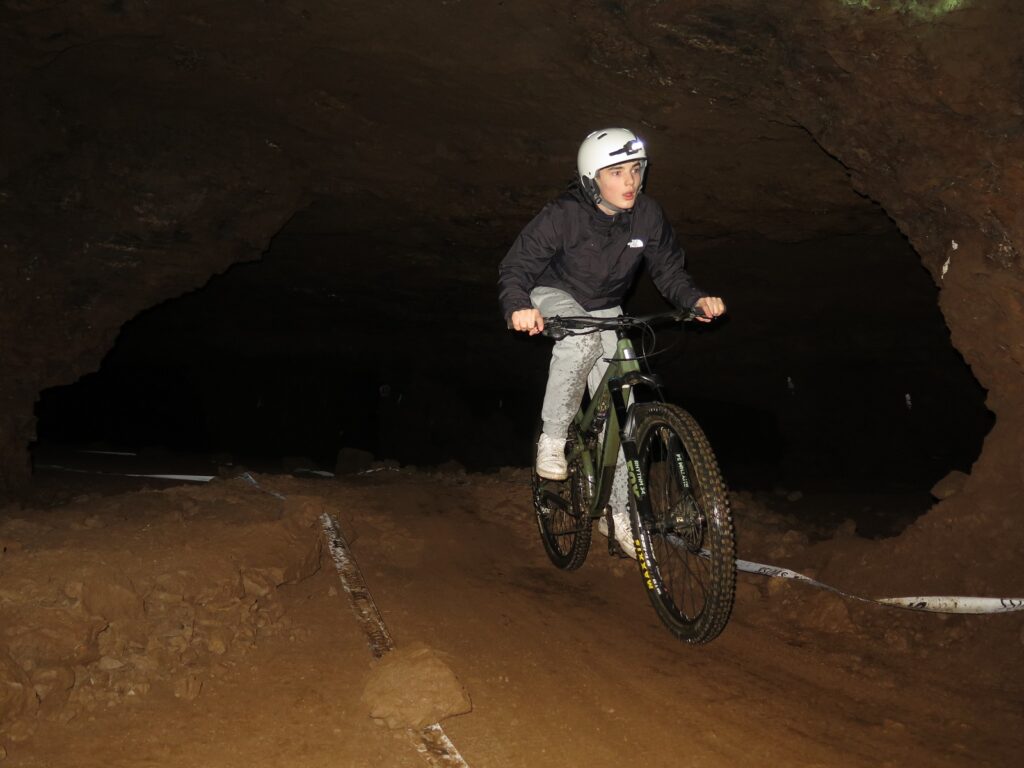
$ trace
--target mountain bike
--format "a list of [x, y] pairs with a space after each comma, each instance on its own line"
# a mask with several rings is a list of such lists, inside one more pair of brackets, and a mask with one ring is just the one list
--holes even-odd
[[[695, 419], [681, 408], [664, 401], [660, 381], [647, 367], [648, 343], [653, 346], [655, 324], [692, 321], [695, 313], [679, 311], [643, 317], [546, 317], [544, 334], [553, 338], [611, 330], [617, 334], [617, 349], [599, 386], [579, 410], [570, 427], [566, 447], [569, 474], [565, 481], [546, 480], [533, 473], [533, 499], [540, 535], [552, 564], [567, 571], [581, 567], [588, 554], [594, 521], [606, 515], [610, 548], [614, 546], [614, 525], [608, 503], [621, 445], [628, 477], [628, 504], [636, 559], [648, 595], [660, 619], [677, 638], [695, 645], [711, 641], [724, 629], [732, 609], [735, 584], [735, 541], [726, 488], [711, 446]], [[639, 357], [629, 334], [638, 330], [644, 334]]]

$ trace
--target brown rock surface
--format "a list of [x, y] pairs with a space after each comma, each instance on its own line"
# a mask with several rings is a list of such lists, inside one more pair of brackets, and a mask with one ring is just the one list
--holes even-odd
[[[75, 612], [77, 590], [51, 584], [51, 573], [85, 573], [80, 564], [104, 562], [145, 594], [144, 640], [119, 632], [116, 622], [99, 634], [99, 656], [70, 667], [0, 652], [0, 744], [12, 765], [28, 768], [69, 764], [123, 768], [149, 763], [167, 766], [338, 765], [415, 766], [425, 763], [406, 737], [372, 725], [365, 693], [384, 683], [370, 703], [377, 714], [414, 727], [466, 708], [465, 688], [472, 691], [472, 712], [443, 722], [446, 732], [470, 765], [530, 766], [664, 764], [679, 760], [679, 724], [692, 728], [686, 757], [712, 768], [735, 766], [757, 754], [772, 765], [874, 766], [884, 762], [921, 768], [1012, 764], [1022, 745], [1018, 728], [1022, 675], [1007, 659], [1020, 651], [1020, 616], [932, 616], [854, 601], [792, 582], [741, 573], [735, 612], [721, 637], [700, 649], [682, 645], [655, 619], [634, 563], [605, 557], [598, 537], [583, 569], [569, 574], [552, 568], [538, 540], [526, 481], [462, 473], [428, 475], [403, 471], [335, 481], [261, 475], [260, 486], [288, 496], [287, 502], [236, 480], [162, 490], [127, 490], [118, 477], [53, 475], [37, 486], [35, 514], [47, 521], [49, 534], [2, 521], [4, 537], [18, 537], [26, 549], [6, 553], [0, 573], [4, 628], [14, 607], [21, 627], [58, 605]], [[397, 647], [370, 673], [371, 651], [332, 568], [302, 568], [312, 547], [305, 527], [316, 510], [335, 513]], [[858, 554], [852, 530], [819, 545], [789, 534], [787, 516], [750, 494], [736, 498], [741, 557], [764, 562], [777, 549], [781, 565], [816, 573], [818, 545], [834, 554]], [[248, 568], [289, 571], [309, 575], [257, 597], [243, 592], [240, 573]], [[97, 515], [110, 522], [103, 530], [70, 524]], [[49, 493], [81, 500], [42, 505]], [[61, 636], [70, 644], [77, 631], [68, 625]]]
[[0, 728], [11, 723], [27, 712], [32, 713], [36, 700], [33, 694], [31, 682], [25, 673], [5, 650], [0, 655]]
[[[152, 685], [169, 685], [178, 697], [197, 698], [217, 656], [252, 645], [288, 624], [277, 588], [305, 580], [320, 568], [321, 536], [315, 524], [319, 509], [300, 497], [283, 502], [237, 481], [220, 488], [184, 488], [125, 496], [109, 505], [90, 497], [58, 510], [26, 509], [21, 513], [46, 518], [47, 528], [0, 517], [0, 530], [24, 546], [7, 551], [0, 580], [0, 638], [3, 697], [0, 701], [0, 731], [29, 732], [39, 705], [42, 717], [70, 719], [101, 704], [107, 707], [147, 692]], [[76, 522], [96, 517], [98, 512], [111, 522], [101, 530]], [[55, 585], [50, 574], [62, 574], [68, 581]], [[123, 503], [132, 512], [127, 516], [116, 514]]]

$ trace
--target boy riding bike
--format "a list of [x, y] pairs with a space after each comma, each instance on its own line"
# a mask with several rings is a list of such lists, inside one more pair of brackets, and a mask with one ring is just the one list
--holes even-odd
[[[620, 305], [643, 259], [658, 290], [678, 309], [699, 308], [706, 323], [726, 312], [724, 301], [697, 288], [684, 268], [684, 256], [659, 204], [641, 195], [648, 159], [643, 142], [631, 131], [620, 127], [591, 132], [578, 148], [577, 178], [566, 192], [546, 206], [522, 231], [499, 266], [499, 297], [504, 316], [511, 329], [535, 335], [544, 330], [544, 317], [588, 315], [607, 318], [623, 314]], [[615, 356], [616, 342], [614, 331], [599, 334], [567, 336], [554, 344], [542, 410], [542, 430], [537, 447], [536, 474], [549, 480], [565, 480], [568, 473], [565, 450], [568, 428], [582, 400], [587, 383], [593, 393], [607, 366], [603, 358]], [[620, 458], [611, 498], [617, 532], [629, 541], [625, 475]]]

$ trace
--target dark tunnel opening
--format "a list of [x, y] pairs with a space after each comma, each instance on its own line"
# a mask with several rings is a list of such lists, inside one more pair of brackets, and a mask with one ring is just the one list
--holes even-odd
[[[503, 328], [495, 300], [494, 271], [509, 238], [415, 230], [367, 247], [365, 235], [303, 231], [301, 215], [296, 229], [284, 228], [260, 262], [237, 265], [195, 292], [152, 308], [126, 324], [100, 370], [71, 385], [44, 391], [39, 399], [37, 456], [51, 444], [136, 450], [152, 447], [275, 468], [288, 464], [334, 471], [341, 451], [427, 468], [455, 460], [472, 472], [527, 465], [547, 368], [548, 340], [515, 337]], [[670, 399], [691, 410], [710, 436], [730, 487], [788, 495], [833, 493], [853, 500], [836, 508], [845, 516], [865, 511], [864, 496], [897, 496], [901, 525], [928, 509], [930, 487], [951, 470], [968, 471], [992, 422], [982, 390], [949, 340], [933, 284], [906, 240], [894, 228], [885, 235], [838, 236], [789, 244], [754, 238], [702, 241], [687, 237], [689, 268], [699, 283], [726, 295], [731, 313], [719, 327], [662, 333], [654, 366], [664, 379]], [[642, 276], [626, 304], [627, 311], [646, 312], [663, 305], [650, 280]]]

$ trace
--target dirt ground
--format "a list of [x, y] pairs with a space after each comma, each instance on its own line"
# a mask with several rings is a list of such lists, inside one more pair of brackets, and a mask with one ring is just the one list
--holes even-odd
[[[258, 474], [261, 491], [235, 476], [198, 484], [43, 471], [30, 497], [0, 511], [0, 756], [10, 766], [426, 766], [403, 728], [391, 729], [371, 717], [364, 693], [376, 665], [328, 554], [318, 518], [325, 511], [336, 517], [398, 650], [426, 647], [452, 671], [472, 703], [472, 712], [442, 720], [445, 731], [470, 766], [978, 766], [1016, 765], [1021, 749], [1023, 615], [953, 616], [918, 613], [852, 601], [797, 583], [740, 573], [733, 618], [720, 639], [696, 649], [677, 642], [659, 625], [631, 561], [611, 559], [598, 535], [586, 566], [572, 574], [551, 567], [536, 536], [525, 472], [508, 470], [496, 475], [386, 471], [345, 479]], [[790, 567], [812, 575], [828, 570], [829, 552], [862, 546], [849, 525], [824, 542], [763, 500], [739, 493], [732, 497], [741, 558]]]

